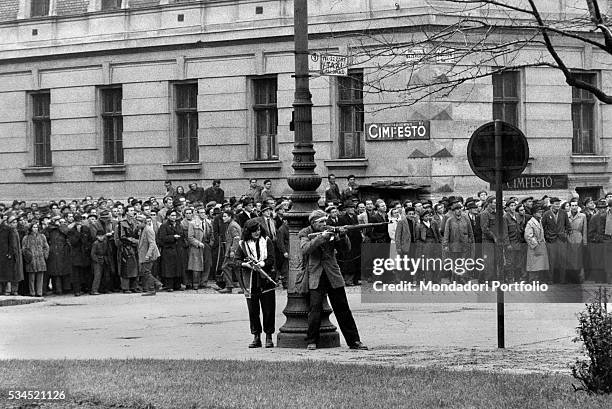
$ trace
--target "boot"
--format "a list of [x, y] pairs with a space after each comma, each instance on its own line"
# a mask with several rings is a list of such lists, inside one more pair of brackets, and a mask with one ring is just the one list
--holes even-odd
[[265, 348], [273, 348], [274, 346], [274, 344], [272, 338], [272, 334], [266, 334]]
[[262, 347], [262, 343], [260, 338], [260, 334], [256, 334], [254, 337], [253, 341], [247, 346], [250, 348], [257, 348]]

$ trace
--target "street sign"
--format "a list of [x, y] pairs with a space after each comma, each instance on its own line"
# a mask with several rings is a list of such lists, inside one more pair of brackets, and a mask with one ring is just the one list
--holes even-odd
[[[491, 184], [495, 184], [495, 122], [489, 122], [476, 130], [472, 135], [468, 144], [467, 153], [468, 160], [471, 168], [478, 177]], [[521, 175], [527, 165], [529, 157], [529, 149], [526, 137], [521, 130], [510, 124], [499, 120], [502, 146], [502, 182], [507, 183]]]
[[332, 55], [325, 54], [320, 56], [320, 69], [322, 75], [348, 76], [348, 56]]
[[429, 121], [405, 121], [407, 122], [395, 123], [365, 123], [366, 141], [378, 141], [401, 140], [426, 140], [430, 139], [430, 125]]

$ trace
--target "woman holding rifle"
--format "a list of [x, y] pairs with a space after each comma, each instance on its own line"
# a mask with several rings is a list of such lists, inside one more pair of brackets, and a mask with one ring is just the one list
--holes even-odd
[[273, 243], [257, 220], [251, 219], [245, 223], [242, 233], [242, 238], [236, 251], [236, 259], [242, 261], [239, 281], [247, 300], [251, 332], [254, 336], [253, 341], [249, 344], [249, 348], [255, 348], [262, 347], [262, 342], [260, 336], [262, 332], [262, 326], [259, 315], [260, 307], [263, 317], [263, 331], [266, 335], [265, 348], [274, 347], [272, 336], [275, 330], [275, 289], [277, 285], [273, 276], [273, 268], [275, 261], [274, 247]]

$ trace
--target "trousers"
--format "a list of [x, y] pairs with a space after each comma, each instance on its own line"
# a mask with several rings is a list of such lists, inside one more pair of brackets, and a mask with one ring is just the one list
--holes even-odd
[[310, 307], [308, 317], [308, 330], [306, 339], [307, 343], [318, 343], [320, 335], [320, 328], [324, 297], [328, 297], [339, 326], [344, 338], [349, 346], [360, 340], [358, 330], [348, 303], [344, 287], [332, 288], [324, 271], [317, 289], [310, 289], [309, 293]]

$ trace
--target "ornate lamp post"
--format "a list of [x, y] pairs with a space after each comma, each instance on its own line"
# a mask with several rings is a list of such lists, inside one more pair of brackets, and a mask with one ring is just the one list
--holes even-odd
[[[291, 196], [293, 208], [286, 216], [290, 230], [290, 245], [291, 249], [290, 268], [288, 280], [288, 302], [283, 312], [287, 318], [286, 323], [280, 328], [277, 340], [278, 347], [301, 348], [306, 347], [307, 319], [309, 308], [308, 289], [307, 280], [295, 282], [301, 267], [301, 257], [297, 232], [308, 225], [308, 216], [317, 206], [319, 195], [316, 190], [321, 183], [321, 177], [314, 172], [315, 167], [312, 131], [312, 96], [309, 89], [309, 66], [307, 0], [294, 0], [295, 79], [294, 120], [294, 143], [292, 167], [295, 171], [288, 179], [288, 183], [294, 192]], [[339, 336], [334, 325], [329, 320], [331, 309], [325, 301], [318, 348], [339, 346]]]

